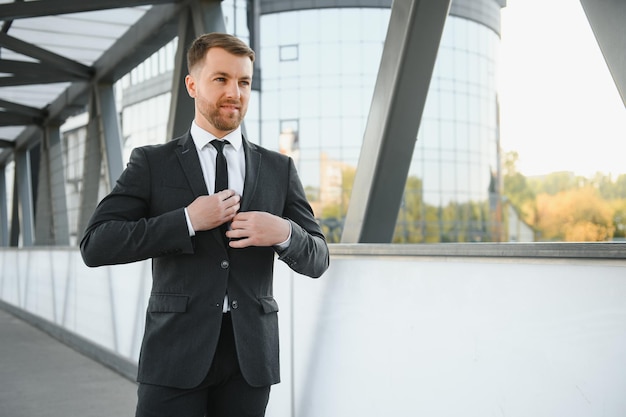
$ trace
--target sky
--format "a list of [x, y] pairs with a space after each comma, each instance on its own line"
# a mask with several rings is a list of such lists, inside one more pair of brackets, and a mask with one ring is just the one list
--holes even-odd
[[599, 172], [615, 177], [620, 174], [626, 174], [626, 110], [587, 20], [579, 0], [508, 0], [506, 7], [502, 9], [502, 23], [499, 84], [501, 111], [501, 146], [503, 152], [517, 151], [519, 155], [518, 170], [526, 176], [542, 175], [558, 171], [571, 171], [578, 175], [590, 177]]

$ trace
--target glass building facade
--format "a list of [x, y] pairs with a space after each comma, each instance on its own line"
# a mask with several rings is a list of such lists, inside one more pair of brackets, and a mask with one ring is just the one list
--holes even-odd
[[[351, 190], [374, 88], [390, 15], [390, 7], [361, 7], [366, 2], [352, 2], [339, 7], [308, 8], [301, 2], [299, 10], [286, 10], [283, 3], [267, 1], [262, 3], [260, 30], [262, 81], [261, 107], [262, 111], [261, 140], [263, 145], [295, 153], [301, 177], [315, 211], [331, 241], [338, 241]], [[496, 86], [499, 40], [499, 12], [503, 4], [494, 0], [474, 1], [454, 1], [445, 26], [420, 128], [394, 236], [394, 242], [465, 242], [501, 240], [498, 103]], [[286, 136], [292, 139], [284, 146]]]
[[[367, 0], [341, 0], [330, 3], [307, 1], [288, 4], [272, 0], [261, 0], [259, 20], [254, 23], [258, 38], [254, 40], [261, 77], [260, 89], [253, 91], [245, 124], [248, 139], [265, 147], [290, 154], [295, 160], [309, 199], [330, 243], [339, 241], [352, 187], [391, 12], [390, 6]], [[497, 91], [496, 86], [501, 0], [454, 0], [446, 23], [397, 222], [394, 241], [400, 243], [491, 241], [500, 241], [498, 127]], [[169, 110], [172, 71], [177, 40], [175, 39], [119, 81], [116, 86], [126, 161], [134, 147], [167, 141], [166, 126]], [[246, 1], [229, 0], [221, 3], [227, 31], [251, 43]], [[73, 182], [67, 198], [76, 200], [81, 185]], [[77, 237], [77, 220], [71, 217], [70, 227], [72, 239]], [[66, 144], [69, 136], [84, 136], [84, 132], [66, 128]], [[72, 201], [67, 211], [78, 211], [77, 201]], [[81, 162], [76, 156], [70, 166]]]

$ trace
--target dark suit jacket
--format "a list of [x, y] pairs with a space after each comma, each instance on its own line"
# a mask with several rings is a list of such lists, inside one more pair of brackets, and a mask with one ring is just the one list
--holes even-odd
[[[193, 237], [189, 236], [184, 209], [198, 196], [208, 194], [195, 145], [189, 133], [163, 145], [147, 146], [134, 149], [128, 164], [111, 193], [100, 202], [88, 225], [80, 245], [83, 258], [88, 267], [126, 263], [153, 258], [153, 284], [147, 310], [145, 332], [140, 355], [138, 382], [189, 389], [199, 384], [207, 374], [217, 343], [221, 324], [224, 295], [228, 291], [237, 350], [243, 376], [253, 387], [279, 383], [278, 306], [273, 296], [273, 270], [275, 250], [270, 247], [228, 248], [218, 229], [198, 233]], [[287, 219], [292, 223], [291, 245], [278, 256], [295, 271], [314, 278], [322, 275], [329, 265], [329, 253], [323, 234], [313, 215], [291, 158], [249, 143], [244, 139], [246, 174], [240, 211], [265, 211]]]

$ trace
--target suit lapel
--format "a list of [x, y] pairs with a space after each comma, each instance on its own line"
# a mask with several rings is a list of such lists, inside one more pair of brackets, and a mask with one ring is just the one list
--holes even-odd
[[178, 146], [176, 149], [176, 153], [183, 171], [195, 197], [208, 194], [208, 189], [207, 189], [199, 159], [195, 145], [189, 133], [178, 139]]
[[246, 163], [245, 171], [244, 188], [241, 205], [241, 211], [248, 211], [251, 201], [252, 201], [258, 185], [259, 172], [261, 167], [261, 154], [256, 150], [256, 146], [248, 142], [244, 136], [243, 142], [245, 157], [245, 165]]
[[[185, 176], [195, 197], [204, 195], [208, 195], [208, 190], [205, 182], [196, 147], [190, 134], [188, 133], [178, 140], [178, 146], [176, 149], [176, 153]], [[220, 244], [226, 246], [226, 242], [219, 228], [215, 228], [210, 233]]]

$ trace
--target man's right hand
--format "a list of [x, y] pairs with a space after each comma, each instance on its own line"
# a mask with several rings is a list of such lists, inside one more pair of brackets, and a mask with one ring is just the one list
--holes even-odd
[[199, 196], [186, 208], [194, 231], [202, 231], [212, 229], [232, 220], [239, 210], [241, 197], [232, 190], [229, 189], [210, 195]]

